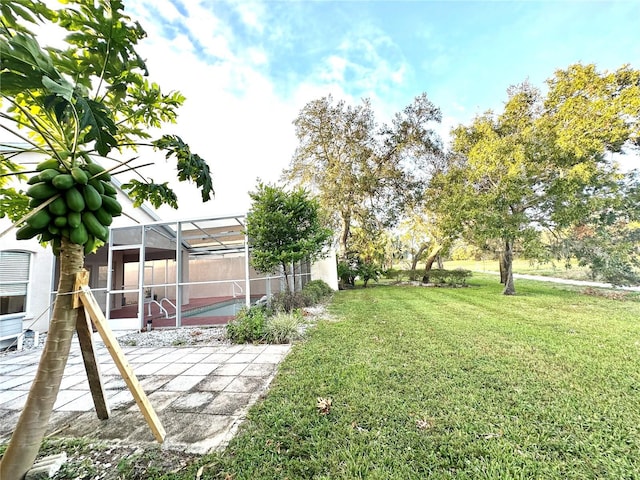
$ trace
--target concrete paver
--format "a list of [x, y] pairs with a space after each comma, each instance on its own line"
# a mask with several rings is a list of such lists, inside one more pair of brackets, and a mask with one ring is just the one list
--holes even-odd
[[[250, 405], [256, 401], [268, 386], [276, 372], [278, 363], [285, 359], [291, 345], [208, 345], [181, 347], [150, 347], [124, 346], [123, 351], [167, 433], [163, 448], [182, 450], [194, 453], [203, 453], [224, 447], [236, 431]], [[151, 431], [102, 342], [97, 339], [97, 351], [104, 388], [111, 414], [109, 419], [101, 421], [97, 418], [77, 340], [74, 340], [64, 375], [47, 431], [60, 436], [76, 437], [83, 436], [100, 440], [114, 440], [134, 444], [155, 442]], [[8, 441], [19, 417], [38, 366], [41, 349], [0, 355], [0, 443]]]

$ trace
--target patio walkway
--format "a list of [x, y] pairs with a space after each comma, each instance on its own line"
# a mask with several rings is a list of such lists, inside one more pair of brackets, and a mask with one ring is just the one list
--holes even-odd
[[[175, 347], [121, 347], [167, 432], [163, 448], [201, 454], [225, 447], [246, 415], [247, 410], [267, 388], [274, 376], [278, 365], [289, 352], [291, 345], [226, 345]], [[64, 376], [47, 432], [59, 437], [86, 437], [101, 440], [113, 440], [128, 444], [155, 443], [152, 433], [103, 343], [96, 337], [98, 356], [111, 415], [108, 420], [99, 420], [95, 412], [77, 339], [73, 343]], [[8, 442], [25, 402], [38, 365], [41, 349], [0, 355], [0, 443]]]

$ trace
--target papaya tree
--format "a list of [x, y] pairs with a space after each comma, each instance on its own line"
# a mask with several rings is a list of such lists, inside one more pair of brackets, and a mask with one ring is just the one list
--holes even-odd
[[[145, 35], [143, 28], [125, 14], [123, 2], [119, 0], [66, 0], [64, 9], [51, 9], [48, 2], [17, 0], [1, 3], [0, 48], [1, 87], [0, 128], [14, 136], [10, 155], [0, 158], [3, 170], [15, 170], [21, 154], [39, 154], [42, 160], [33, 170], [21, 170], [28, 178], [29, 214], [17, 222], [19, 239], [36, 237], [43, 245], [50, 245], [59, 259], [60, 277], [48, 334], [38, 369], [25, 406], [0, 465], [0, 477], [5, 480], [22, 479], [35, 460], [59, 389], [76, 324], [77, 310], [72, 307], [72, 291], [76, 274], [82, 269], [85, 255], [90, 254], [106, 241], [110, 222], [121, 212], [112, 178], [115, 174], [136, 172], [141, 165], [134, 160], [119, 160], [130, 150], [145, 147], [162, 150], [177, 161], [178, 179], [193, 182], [200, 188], [204, 202], [213, 196], [210, 172], [207, 163], [190, 149], [179, 137], [167, 135], [152, 140], [149, 131], [176, 120], [177, 109], [185, 100], [179, 92], [163, 93], [158, 84], [148, 81], [146, 65], [134, 48]], [[148, 199], [155, 207], [165, 203], [177, 208], [176, 196], [167, 183], [158, 184], [139, 175], [122, 186], [137, 205]], [[32, 31], [44, 25], [57, 26], [65, 36], [64, 48], [43, 47]], [[3, 208], [20, 198], [20, 190], [5, 189], [11, 200], [2, 202]], [[115, 160], [115, 168], [104, 169], [104, 159]], [[5, 211], [13, 219], [17, 212]]]

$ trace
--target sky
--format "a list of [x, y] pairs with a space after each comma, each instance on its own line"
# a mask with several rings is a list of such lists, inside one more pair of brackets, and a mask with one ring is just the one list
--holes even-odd
[[[446, 143], [451, 127], [470, 122], [476, 114], [501, 109], [509, 86], [526, 80], [543, 89], [546, 78], [576, 62], [595, 63], [600, 70], [614, 70], [627, 63], [640, 69], [640, 2], [635, 0], [613, 1], [381, 1], [125, 0], [125, 12], [142, 25], [148, 35], [137, 49], [147, 63], [151, 78], [165, 90], [179, 90], [188, 98], [179, 112], [178, 123], [165, 129], [165, 133], [179, 134], [210, 166], [214, 179], [215, 199], [203, 205], [194, 186], [177, 188], [180, 210], [159, 209], [164, 220], [245, 212], [251, 204], [247, 192], [255, 188], [257, 179], [275, 183], [290, 162], [297, 144], [293, 121], [306, 103], [328, 95], [354, 105], [369, 97], [378, 121], [383, 124], [423, 92], [442, 110], [443, 123], [433, 126]], [[175, 179], [175, 174], [161, 156], [156, 159], [158, 167], [144, 173], [155, 180]]]

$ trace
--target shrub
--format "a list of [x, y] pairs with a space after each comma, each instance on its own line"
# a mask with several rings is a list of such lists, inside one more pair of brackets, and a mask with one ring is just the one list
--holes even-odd
[[265, 334], [265, 340], [269, 343], [281, 344], [282, 343], [289, 343], [302, 337], [301, 336], [299, 328], [302, 322], [302, 317], [299, 311], [297, 310], [290, 313], [279, 312], [274, 316], [269, 318], [266, 323]]
[[346, 261], [339, 261], [337, 267], [337, 271], [338, 277], [340, 281], [340, 286], [343, 288], [349, 286], [354, 286], [356, 277], [358, 273], [357, 271], [357, 267], [351, 263]]
[[266, 313], [264, 307], [253, 307], [248, 309], [244, 308], [236, 315], [235, 319], [231, 321], [227, 324], [226, 331], [227, 337], [234, 343], [242, 343], [259, 342], [263, 340], [265, 336]]
[[311, 305], [305, 296], [302, 292], [293, 292], [285, 291], [274, 294], [271, 301], [271, 309], [274, 313], [281, 312], [289, 313], [295, 310]]
[[447, 284], [455, 286], [462, 286], [466, 284], [466, 279], [472, 275], [472, 272], [468, 270], [458, 269], [453, 270], [437, 269], [431, 269], [425, 276], [425, 283], [430, 282], [437, 284]]
[[326, 298], [332, 295], [333, 291], [329, 285], [325, 282], [321, 280], [314, 280], [309, 282], [303, 287], [302, 292], [306, 299], [308, 304], [307, 306], [314, 305], [320, 302]]
[[373, 280], [377, 282], [382, 272], [381, 268], [376, 262], [362, 260], [358, 262], [357, 274], [364, 282], [364, 287], [366, 288], [369, 281]]

